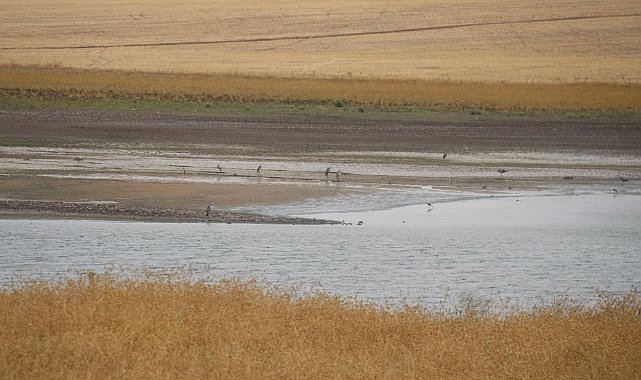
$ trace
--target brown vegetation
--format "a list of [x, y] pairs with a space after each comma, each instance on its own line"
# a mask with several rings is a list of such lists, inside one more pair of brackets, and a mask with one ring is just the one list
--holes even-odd
[[497, 111], [557, 111], [561, 110], [636, 111], [641, 110], [641, 84], [578, 83], [574, 84], [529, 84], [377, 79], [368, 80], [260, 77], [236, 76], [232, 75], [174, 74], [110, 71], [96, 71], [15, 66], [0, 66], [0, 92], [7, 96], [73, 99], [117, 98], [157, 100], [178, 100], [253, 102], [312, 103], [332, 102], [338, 99], [348, 103], [383, 106], [415, 106], [441, 110], [481, 109]]
[[592, 308], [567, 305], [543, 307], [502, 316], [484, 313], [471, 303], [451, 315], [410, 307], [393, 310], [319, 294], [298, 298], [289, 292], [236, 281], [223, 281], [213, 285], [148, 278], [136, 280], [120, 280], [90, 274], [79, 279], [53, 283], [34, 282], [0, 291], [0, 378], [424, 378], [637, 378], [641, 372], [641, 351], [637, 348], [641, 337], [641, 304], [636, 292], [619, 299], [604, 300]]

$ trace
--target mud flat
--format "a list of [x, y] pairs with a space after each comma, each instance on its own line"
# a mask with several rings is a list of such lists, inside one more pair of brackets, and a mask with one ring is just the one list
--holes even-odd
[[11, 218], [46, 218], [89, 219], [128, 220], [164, 222], [200, 222], [223, 223], [286, 224], [306, 224], [310, 225], [329, 224], [337, 224], [340, 222], [314, 218], [294, 217], [272, 216], [224, 211], [215, 211], [207, 218], [200, 212], [193, 211], [169, 209], [157, 209], [124, 207], [114, 202], [68, 202], [21, 200], [0, 200], [0, 217]]
[[[37, 208], [45, 206], [48, 215], [92, 215], [99, 218], [127, 217], [148, 220], [202, 221], [204, 206], [212, 200], [220, 211], [236, 212], [289, 203], [309, 202], [322, 204], [326, 199], [390, 192], [406, 194], [408, 189], [431, 186], [444, 190], [484, 193], [524, 190], [593, 188], [610, 193], [638, 193], [641, 176], [641, 124], [633, 117], [578, 119], [558, 115], [513, 117], [497, 115], [461, 118], [461, 114], [451, 113], [451, 120], [423, 118], [408, 121], [402, 113], [387, 113], [384, 118], [318, 117], [295, 115], [222, 115], [120, 110], [37, 108], [5, 105], [0, 110], [0, 198], [25, 201], [54, 202], [32, 206], [27, 202], [12, 206], [11, 215], [44, 215]], [[217, 221], [272, 223], [270, 217], [219, 215]], [[58, 202], [81, 202], [82, 207], [63, 204]], [[2, 213], [8, 215], [9, 205]]]

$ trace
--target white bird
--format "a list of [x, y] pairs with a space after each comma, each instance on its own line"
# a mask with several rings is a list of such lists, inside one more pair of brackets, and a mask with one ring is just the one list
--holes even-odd
[[209, 217], [213, 209], [214, 205], [214, 203], [213, 202], [209, 202], [206, 208], [205, 215], [207, 217]]
[[428, 207], [427, 212], [431, 212], [434, 208], [434, 206], [430, 203], [428, 201], [427, 205]]

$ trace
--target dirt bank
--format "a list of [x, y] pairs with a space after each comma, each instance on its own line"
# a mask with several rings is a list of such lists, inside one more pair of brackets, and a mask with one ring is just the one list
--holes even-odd
[[5, 144], [60, 146], [132, 146], [219, 153], [263, 153], [312, 154], [319, 152], [361, 151], [406, 152], [472, 152], [539, 151], [612, 151], [638, 154], [641, 144], [641, 121], [622, 118], [593, 120], [587, 119], [538, 120], [534, 117], [516, 120], [479, 117], [478, 120], [450, 122], [351, 119], [314, 117], [232, 117], [209, 115], [189, 115], [165, 113], [125, 111], [62, 111], [19, 109], [6, 107], [0, 110], [0, 134]]
[[338, 222], [316, 219], [270, 216], [214, 210], [208, 218], [201, 212], [187, 210], [142, 208], [138, 207], [126, 207], [110, 202], [69, 202], [22, 200], [0, 200], [0, 216], [7, 217], [66, 218], [108, 219], [113, 220], [134, 220], [164, 222], [198, 222], [231, 223], [280, 224], [306, 224], [310, 225], [327, 224], [337, 224]]

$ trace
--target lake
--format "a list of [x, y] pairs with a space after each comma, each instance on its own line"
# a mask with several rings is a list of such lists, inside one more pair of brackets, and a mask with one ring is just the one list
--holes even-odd
[[374, 302], [398, 304], [404, 302], [430, 305], [443, 301], [446, 295], [454, 299], [469, 294], [482, 299], [505, 300], [518, 305], [527, 306], [567, 296], [582, 302], [593, 302], [597, 290], [618, 293], [641, 287], [641, 195], [584, 194], [574, 195], [507, 197], [458, 200], [432, 204], [416, 204], [373, 211], [318, 213], [304, 215], [345, 221], [346, 225], [326, 226], [119, 222], [109, 221], [0, 219], [0, 284], [5, 286], [20, 278], [56, 279], [77, 271], [105, 272], [111, 266], [134, 268], [192, 268], [194, 279], [227, 277], [254, 278], [285, 286], [320, 287], [330, 293]]

